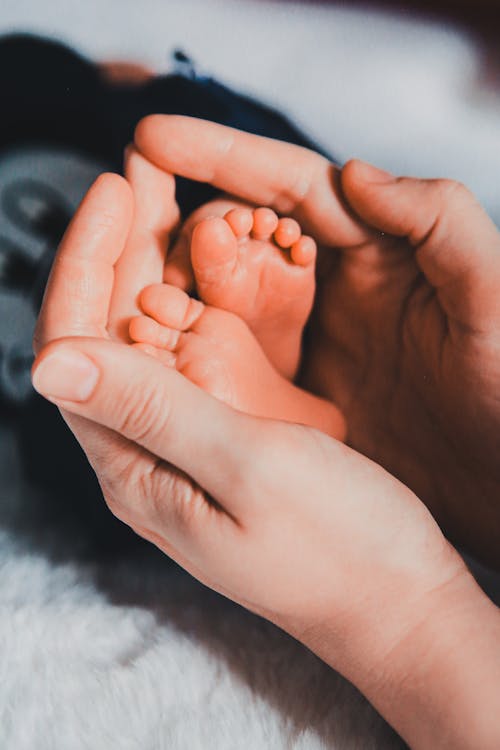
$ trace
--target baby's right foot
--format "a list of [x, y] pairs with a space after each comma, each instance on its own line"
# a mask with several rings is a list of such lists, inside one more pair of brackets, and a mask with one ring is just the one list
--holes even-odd
[[[303, 236], [298, 222], [289, 218], [280, 219], [271, 209], [263, 207], [254, 209], [221, 198], [203, 206], [188, 219], [188, 226], [194, 226], [190, 239], [190, 259], [197, 291], [201, 300], [210, 305], [234, 313], [248, 324], [269, 359], [279, 372], [291, 380], [295, 375], [300, 361], [302, 333], [312, 308], [315, 288], [315, 268], [316, 246], [312, 238]], [[165, 269], [165, 281], [174, 283], [180, 269], [175, 264], [187, 261], [173, 248], [171, 266], [168, 260]], [[186, 242], [186, 234], [180, 241]]]

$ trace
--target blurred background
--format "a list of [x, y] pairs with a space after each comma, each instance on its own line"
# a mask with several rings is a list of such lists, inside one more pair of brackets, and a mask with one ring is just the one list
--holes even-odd
[[170, 52], [179, 48], [192, 57], [200, 70], [281, 109], [341, 160], [357, 155], [396, 171], [429, 176], [439, 175], [456, 178], [468, 184], [495, 218], [500, 222], [500, 202], [497, 198], [497, 176], [500, 165], [500, 91], [497, 49], [500, 34], [496, 0], [387, 2], [349, 3], [264, 0], [90, 0], [84, 3], [59, 0], [43, 3], [33, 0], [3, 0], [0, 11], [0, 31], [28, 30], [55, 37], [96, 60], [139, 62], [161, 73], [168, 69]]

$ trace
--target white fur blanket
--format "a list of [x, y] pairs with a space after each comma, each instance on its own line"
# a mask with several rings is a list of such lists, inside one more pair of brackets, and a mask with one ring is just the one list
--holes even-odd
[[[1, 499], [0, 504], [0, 748], [7, 750], [195, 750], [282, 749], [387, 750], [404, 746], [356, 690], [283, 633], [198, 585], [154, 550], [135, 551], [113, 563], [60, 562], [78, 540], [59, 527], [41, 523], [28, 488], [23, 483], [9, 436], [0, 434]], [[287, 110], [306, 129], [342, 158], [355, 154], [396, 170], [416, 174], [453, 176], [469, 184], [499, 222], [500, 212], [497, 196], [500, 167], [499, 94], [479, 87], [480, 56], [471, 41], [456, 32], [421, 23], [309, 3], [211, 1], [207, 0], [89, 0], [85, 2], [4, 0], [0, 14], [0, 32], [14, 27], [53, 34], [97, 58], [135, 59], [164, 70], [168, 51], [180, 45], [214, 75]]]

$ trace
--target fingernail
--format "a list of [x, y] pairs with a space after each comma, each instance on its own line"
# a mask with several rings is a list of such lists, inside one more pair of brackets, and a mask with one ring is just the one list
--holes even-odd
[[82, 402], [88, 399], [94, 390], [99, 377], [99, 370], [93, 361], [78, 351], [63, 349], [55, 352], [44, 358], [32, 373], [32, 379], [33, 387], [42, 395], [48, 398], [59, 400]]
[[382, 170], [375, 166], [366, 162], [360, 162], [361, 172], [362, 178], [369, 182], [380, 183], [387, 183], [395, 180], [394, 175], [389, 172]]

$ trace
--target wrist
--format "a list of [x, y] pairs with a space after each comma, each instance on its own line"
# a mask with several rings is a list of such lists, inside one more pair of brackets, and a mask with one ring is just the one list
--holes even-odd
[[467, 571], [433, 592], [426, 609], [406, 636], [386, 658], [383, 665], [384, 671], [374, 702], [382, 713], [391, 713], [390, 721], [413, 748], [443, 748], [457, 750], [493, 750], [500, 747], [500, 726], [498, 712], [500, 705], [500, 611], [481, 590], [470, 573]]
[[343, 654], [340, 654], [339, 641], [325, 635], [309, 645], [317, 654], [352, 681], [414, 750], [426, 750], [431, 747], [446, 750], [494, 750], [500, 746], [500, 724], [498, 714], [500, 702], [500, 611], [481, 590], [465, 566], [460, 564], [455, 575], [419, 596], [416, 588], [382, 601], [378, 613], [365, 620], [362, 633], [357, 625], [345, 635]]

